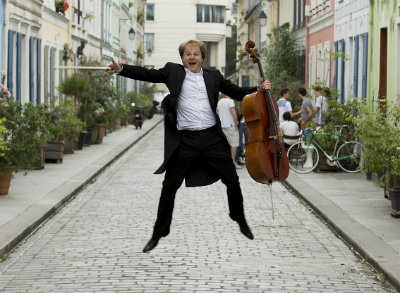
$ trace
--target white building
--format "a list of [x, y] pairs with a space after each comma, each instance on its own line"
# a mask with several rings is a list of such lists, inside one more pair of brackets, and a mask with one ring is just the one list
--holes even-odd
[[[41, 63], [41, 54], [42, 2], [44, 1], [29, 1], [17, 0], [15, 1], [2, 1], [1, 6], [1, 10], [3, 23], [0, 27], [2, 31], [1, 51], [2, 55], [1, 71], [6, 76], [4, 82], [13, 97], [22, 102], [30, 101], [34, 104], [38, 99], [40, 103]], [[29, 9], [23, 9], [28, 5]]]
[[[197, 39], [205, 42], [207, 49], [207, 54], [203, 64], [207, 68], [215, 68], [219, 70], [223, 73], [225, 66], [225, 49], [226, 27], [226, 10], [230, 8], [230, 0], [154, 0], [145, 4], [144, 43], [144, 65], [149, 68], [161, 68], [168, 62], [182, 63], [179, 55], [178, 48], [181, 43], [191, 39]], [[165, 86], [159, 86], [160, 89], [166, 90]], [[146, 53], [151, 50], [151, 57]]]
[[360, 98], [366, 99], [367, 87], [367, 66], [368, 44], [369, 12], [369, 0], [344, 0], [335, 3], [334, 44], [335, 52], [340, 50], [348, 56], [350, 60], [346, 61], [341, 58], [335, 61], [334, 72], [334, 87], [340, 91], [340, 100], [343, 104], [352, 94]]

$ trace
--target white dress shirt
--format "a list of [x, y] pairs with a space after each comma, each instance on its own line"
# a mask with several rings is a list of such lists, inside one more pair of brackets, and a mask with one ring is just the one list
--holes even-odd
[[179, 97], [176, 104], [177, 120], [177, 130], [202, 130], [216, 125], [216, 119], [212, 110], [207, 93], [207, 91], [203, 76], [203, 70], [201, 69], [200, 73], [194, 73], [185, 68], [186, 75], [182, 87]]

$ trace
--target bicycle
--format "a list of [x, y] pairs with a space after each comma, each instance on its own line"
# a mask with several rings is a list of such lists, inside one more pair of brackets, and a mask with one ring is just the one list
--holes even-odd
[[[304, 132], [304, 136], [305, 140], [294, 143], [288, 150], [287, 153], [290, 168], [294, 171], [300, 173], [308, 173], [317, 167], [320, 158], [317, 147], [323, 152], [327, 159], [327, 163], [331, 166], [338, 166], [344, 171], [353, 173], [361, 171], [361, 167], [363, 164], [363, 160], [362, 156], [364, 151], [364, 145], [359, 142], [353, 141], [346, 142], [341, 134], [343, 128], [347, 127], [345, 124], [340, 126], [335, 126], [336, 128], [340, 128], [339, 132], [331, 133], [315, 133], [316, 128], [307, 128]], [[332, 155], [328, 155], [324, 149], [320, 146], [314, 138], [316, 136], [335, 136], [336, 140], [335, 146]], [[336, 156], [335, 155], [340, 139], [343, 143], [338, 149]]]

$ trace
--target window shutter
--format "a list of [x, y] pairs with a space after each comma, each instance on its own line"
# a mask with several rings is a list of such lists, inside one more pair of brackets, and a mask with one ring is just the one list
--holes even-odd
[[55, 71], [54, 67], [56, 64], [55, 56], [56, 54], [56, 48], [51, 48], [50, 53], [50, 66], [49, 70], [50, 82], [50, 97], [49, 101], [54, 98], [55, 92]]
[[[59, 50], [59, 65], [62, 66], [64, 65], [63, 56], [63, 50]], [[58, 70], [59, 78], [59, 83], [60, 85], [63, 81], [63, 74], [64, 70]], [[59, 98], [60, 102], [63, 102], [63, 98], [64, 96], [60, 91], [59, 94]]]
[[49, 88], [49, 74], [48, 70], [49, 64], [49, 46], [46, 45], [44, 48], [44, 101], [47, 105], [48, 102]]
[[366, 102], [367, 90], [367, 67], [368, 47], [368, 33], [364, 33], [363, 38], [363, 61], [362, 68], [362, 99], [364, 103]]
[[37, 98], [37, 104], [40, 104], [41, 102], [41, 39], [37, 39], [37, 78], [36, 82]]
[[[344, 101], [344, 96], [345, 92], [344, 88], [345, 74], [345, 64], [344, 57], [342, 57], [341, 74], [341, 80], [340, 97], [340, 101], [343, 105]], [[346, 40], [342, 39], [342, 53], [345, 53], [345, 41]]]
[[8, 65], [7, 72], [7, 87], [11, 95], [13, 95], [13, 37], [14, 31], [10, 30], [8, 32], [8, 62], [7, 67]]
[[[337, 82], [338, 66], [338, 59], [335, 59], [334, 62], [334, 76], [333, 83], [334, 89], [337, 89]], [[334, 44], [334, 48], [335, 54], [337, 53], [338, 49], [338, 41], [335, 41]]]
[[30, 101], [33, 105], [34, 103], [34, 38], [31, 36], [29, 40], [29, 83], [29, 93]]
[[16, 87], [17, 85], [16, 99], [19, 101], [21, 101], [21, 33], [17, 33], [17, 57], [16, 55], [17, 66]]
[[355, 47], [354, 52], [354, 76], [353, 89], [353, 93], [357, 98], [358, 96], [358, 78], [359, 56], [359, 37], [358, 35], [354, 37], [354, 43]]

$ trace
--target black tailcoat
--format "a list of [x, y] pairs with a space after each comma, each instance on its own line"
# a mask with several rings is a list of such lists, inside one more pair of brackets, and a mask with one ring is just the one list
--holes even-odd
[[[165, 83], [171, 93], [165, 97], [161, 105], [166, 114], [165, 125], [164, 150], [164, 161], [155, 174], [162, 174], [169, 166], [167, 163], [179, 145], [180, 141], [179, 133], [176, 126], [177, 123], [175, 105], [181, 91], [181, 89], [186, 73], [182, 65], [168, 62], [162, 69], [148, 69], [138, 66], [134, 66], [123, 64], [123, 69], [119, 75], [133, 79], [155, 83]], [[217, 124], [217, 131], [224, 139], [225, 148], [230, 154], [230, 146], [222, 131], [220, 120], [216, 114], [219, 92], [220, 92], [238, 101], [242, 101], [245, 95], [249, 94], [257, 90], [257, 87], [239, 87], [223, 77], [219, 70], [213, 69], [203, 69], [203, 75], [211, 108], [216, 118]], [[220, 179], [207, 169], [200, 166], [185, 176], [186, 185], [191, 187], [208, 185], [213, 183]]]

